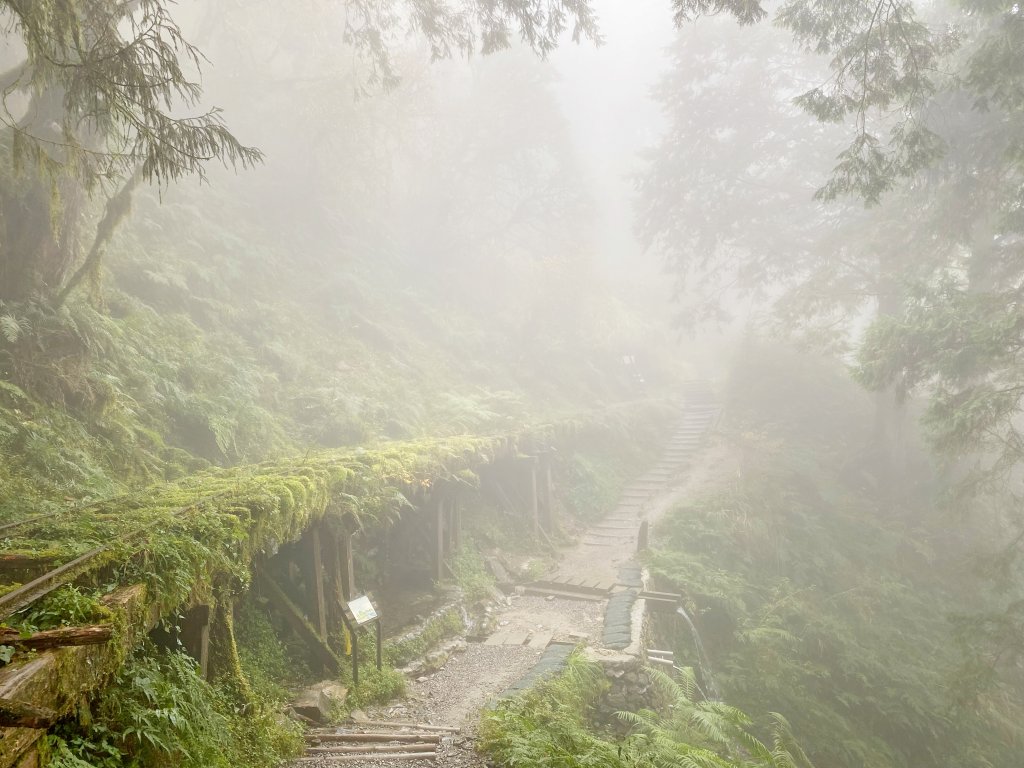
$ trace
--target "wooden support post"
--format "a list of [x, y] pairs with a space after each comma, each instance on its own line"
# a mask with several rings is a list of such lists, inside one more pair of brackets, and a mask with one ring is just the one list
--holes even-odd
[[541, 497], [545, 514], [548, 531], [553, 535], [557, 527], [557, 523], [555, 511], [553, 505], [552, 470], [550, 456], [549, 454], [544, 456], [542, 463], [541, 486]]
[[309, 544], [311, 551], [311, 559], [309, 573], [310, 583], [306, 585], [310, 590], [308, 597], [310, 604], [312, 624], [318, 631], [322, 639], [327, 639], [327, 621], [326, 600], [324, 584], [324, 574], [320, 530], [318, 525], [314, 525], [309, 532]]
[[442, 496], [438, 496], [436, 503], [436, 513], [435, 518], [436, 540], [435, 571], [435, 576], [437, 583], [441, 583], [444, 579], [444, 519], [445, 513], [444, 500]]
[[460, 501], [458, 494], [453, 494], [451, 502], [452, 506], [452, 517], [453, 539], [454, 550], [459, 553], [462, 549], [463, 540], [462, 523], [462, 511]]
[[534, 536], [538, 536], [540, 532], [540, 527], [538, 501], [537, 459], [533, 458], [530, 462], [530, 482], [529, 497], [531, 521], [532, 529]]
[[345, 594], [345, 579], [343, 571], [345, 567], [343, 549], [343, 535], [331, 535], [328, 539], [325, 554], [325, 567], [328, 581], [327, 590], [328, 643], [336, 653], [341, 653], [343, 649], [342, 630], [344, 624], [343, 613], [346, 601]]
[[345, 533], [341, 535], [341, 551], [343, 563], [343, 569], [342, 573], [343, 581], [343, 594], [346, 601], [352, 600], [356, 595], [356, 585], [354, 575], [354, 562], [352, 542], [353, 533]]
[[209, 670], [210, 622], [211, 610], [209, 605], [200, 605], [188, 612], [184, 618], [181, 627], [180, 640], [185, 649], [199, 664], [201, 675], [204, 679], [209, 679]]

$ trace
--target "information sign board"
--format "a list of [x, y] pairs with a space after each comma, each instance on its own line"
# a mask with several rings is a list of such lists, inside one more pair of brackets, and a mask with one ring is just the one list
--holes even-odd
[[378, 612], [368, 596], [365, 595], [348, 602], [348, 607], [351, 614], [357, 625], [361, 626], [373, 621], [378, 618]]

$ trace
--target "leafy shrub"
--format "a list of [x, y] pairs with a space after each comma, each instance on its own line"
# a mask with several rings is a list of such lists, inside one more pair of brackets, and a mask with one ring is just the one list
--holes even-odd
[[86, 727], [66, 726], [49, 740], [50, 768], [79, 768], [84, 765], [117, 768], [172, 765], [182, 768], [268, 768], [298, 750], [301, 740], [294, 724], [283, 722], [261, 701], [240, 706], [234, 696], [201, 679], [194, 661], [185, 654], [157, 652], [147, 646], [127, 663], [93, 706], [93, 721]]

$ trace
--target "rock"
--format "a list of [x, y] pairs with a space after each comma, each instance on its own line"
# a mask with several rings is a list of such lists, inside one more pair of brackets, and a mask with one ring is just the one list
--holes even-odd
[[335, 681], [327, 680], [316, 684], [302, 691], [291, 704], [292, 710], [302, 717], [318, 723], [327, 723], [330, 719], [334, 710], [344, 704], [348, 689]]
[[350, 712], [350, 717], [353, 721], [359, 723], [366, 722], [370, 719], [361, 709], [355, 709]]
[[422, 683], [427, 681], [428, 680], [428, 676], [424, 675], [417, 678], [417, 682]]

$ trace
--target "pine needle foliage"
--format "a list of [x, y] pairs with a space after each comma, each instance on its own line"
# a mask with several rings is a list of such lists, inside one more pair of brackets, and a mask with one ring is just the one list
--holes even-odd
[[69, 172], [91, 187], [104, 177], [128, 177], [138, 169], [144, 179], [166, 184], [189, 174], [203, 175], [205, 162], [218, 159], [233, 165], [250, 166], [262, 159], [259, 150], [242, 145], [229, 133], [217, 109], [187, 118], [174, 114], [177, 107], [195, 107], [203, 93], [195, 79], [203, 56], [184, 36], [162, 0], [125, 3], [106, 0], [32, 0], [4, 0], [0, 10], [12, 20], [9, 34], [17, 35], [26, 50], [26, 60], [5, 74], [3, 97], [22, 92], [50, 94], [61, 106], [50, 125], [34, 126], [31, 120], [13, 120], [11, 108], [3, 109], [3, 121], [14, 136], [13, 154], [16, 163], [29, 159], [48, 172]]

